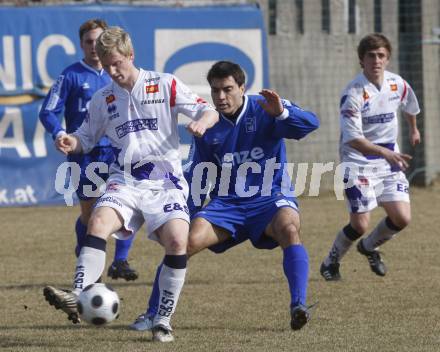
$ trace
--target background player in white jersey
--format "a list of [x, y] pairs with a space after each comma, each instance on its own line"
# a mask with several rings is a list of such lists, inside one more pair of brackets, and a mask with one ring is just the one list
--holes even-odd
[[107, 238], [114, 233], [120, 238], [131, 237], [145, 222], [149, 237], [158, 240], [165, 249], [162, 271], [159, 280], [161, 307], [154, 318], [153, 341], [172, 342], [170, 319], [175, 309], [185, 279], [187, 258], [186, 253], [189, 223], [188, 209], [186, 203], [188, 188], [182, 172], [179, 150], [177, 114], [182, 112], [193, 120], [187, 127], [190, 133], [201, 136], [218, 121], [218, 113], [173, 75], [143, 70], [134, 65], [134, 52], [129, 35], [118, 26], [104, 30], [97, 40], [96, 49], [103, 66], [114, 81], [95, 94], [91, 100], [89, 116], [75, 133], [62, 136], [57, 141], [57, 147], [66, 154], [88, 152], [102, 135], [107, 135], [116, 153], [116, 159], [111, 168], [105, 194], [98, 200], [89, 221], [87, 238], [77, 261], [73, 291], [65, 291], [49, 286], [44, 288], [44, 294], [49, 303], [63, 310], [74, 323], [79, 321], [76, 302], [78, 294], [87, 286], [95, 282], [101, 276], [105, 263], [105, 250]]
[[359, 253], [367, 257], [371, 270], [379, 276], [385, 276], [387, 269], [381, 258], [377, 248], [389, 240], [409, 224], [411, 216], [408, 188], [408, 182], [403, 172], [407, 167], [411, 156], [400, 153], [397, 143], [398, 131], [398, 109], [401, 108], [409, 126], [409, 139], [412, 146], [420, 143], [420, 134], [416, 125], [416, 116], [420, 110], [415, 94], [406, 81], [396, 74], [386, 71], [392, 50], [389, 40], [381, 34], [370, 34], [361, 40], [358, 47], [358, 55], [363, 72], [352, 81], [343, 92], [340, 104], [341, 135], [340, 144], [341, 161], [347, 164], [344, 180], [350, 221], [337, 235], [330, 251], [320, 268], [321, 275], [328, 281], [341, 279], [339, 270], [340, 262], [354, 241], [358, 240], [367, 230], [370, 219], [370, 211], [379, 206], [384, 208], [386, 215], [367, 237], [358, 242], [357, 247]]
[[[76, 131], [83, 122], [88, 112], [88, 107], [93, 94], [98, 90], [111, 82], [111, 78], [103, 69], [95, 48], [96, 38], [108, 27], [105, 21], [98, 19], [91, 19], [82, 24], [79, 29], [79, 38], [84, 58], [66, 68], [61, 74], [47, 95], [40, 111], [39, 117], [46, 130], [51, 134], [54, 140], [68, 133]], [[102, 162], [110, 166], [114, 159], [114, 154], [108, 138], [104, 135], [88, 153], [67, 156], [68, 161], [79, 164], [81, 171], [78, 187], [76, 193], [79, 199], [81, 214], [76, 223], [75, 230], [77, 238], [77, 245], [75, 249], [76, 256], [78, 256], [86, 238], [87, 232], [87, 224], [97, 197], [92, 197], [84, 192], [85, 186], [91, 186], [96, 187], [86, 174], [87, 167], [94, 162]], [[108, 270], [108, 275], [114, 279], [123, 278], [128, 281], [137, 279], [138, 273], [129, 266], [127, 258], [132, 244], [133, 238], [125, 240], [116, 240], [114, 259]], [[64, 111], [66, 130], [62, 127], [58, 116]], [[104, 181], [108, 176], [108, 172], [97, 172]]]
[[[289, 285], [290, 301], [291, 328], [298, 331], [309, 321], [309, 310], [306, 304], [308, 279], [308, 254], [300, 239], [300, 220], [297, 201], [292, 192], [290, 178], [287, 186], [283, 183], [287, 158], [284, 138], [301, 139], [319, 127], [319, 122], [314, 113], [303, 110], [288, 100], [282, 99], [274, 90], [264, 89], [257, 95], [245, 95], [245, 75], [240, 66], [229, 61], [220, 61], [212, 66], [207, 76], [213, 101], [220, 114], [220, 121], [202, 137], [193, 139], [190, 155], [191, 166], [185, 170], [185, 177], [192, 187], [188, 203], [192, 220], [188, 248], [188, 257], [206, 248], [217, 253], [221, 253], [249, 239], [257, 249], [270, 249], [281, 247], [283, 254], [283, 270]], [[206, 193], [197, 205], [197, 190], [205, 182], [197, 177], [201, 170], [195, 171], [198, 167], [207, 164], [213, 166], [217, 172], [214, 176], [215, 184], [210, 193], [210, 202], [202, 208]], [[147, 330], [151, 328], [151, 317], [155, 315], [159, 305], [157, 285], [156, 280], [147, 310], [130, 327], [136, 330]], [[242, 175], [243, 168], [249, 171]], [[265, 174], [274, 176], [266, 178]], [[231, 176], [223, 178], [227, 173]]]

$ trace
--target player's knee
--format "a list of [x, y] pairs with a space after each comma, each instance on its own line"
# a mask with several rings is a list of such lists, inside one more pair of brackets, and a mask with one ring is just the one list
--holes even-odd
[[367, 220], [359, 220], [350, 223], [351, 227], [358, 236], [359, 237], [363, 235], [367, 232], [369, 224], [369, 221]]
[[301, 242], [300, 237], [299, 230], [293, 222], [286, 225], [279, 231], [275, 234], [274, 238], [283, 248], [286, 246], [294, 244], [300, 244]]
[[187, 243], [186, 239], [181, 238], [181, 236], [172, 236], [165, 241], [164, 240], [164, 245], [167, 253], [170, 254], [181, 254], [186, 253], [187, 247]]
[[98, 234], [104, 232], [104, 230], [106, 226], [106, 222], [104, 218], [104, 217], [99, 214], [95, 214], [89, 218], [88, 224], [88, 228], [87, 232], [93, 234]]
[[411, 221], [411, 214], [407, 214], [401, 213], [403, 214], [394, 215], [393, 217], [389, 217], [390, 221], [391, 222], [387, 223], [388, 227], [401, 230], [408, 226]]
[[203, 249], [204, 247], [202, 240], [202, 238], [196, 234], [194, 234], [190, 232], [190, 235], [188, 240], [187, 249], [187, 253], [188, 257], [190, 257]]

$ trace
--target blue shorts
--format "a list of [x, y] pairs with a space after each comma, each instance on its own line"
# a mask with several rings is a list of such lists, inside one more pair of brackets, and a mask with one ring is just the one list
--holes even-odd
[[280, 208], [289, 207], [298, 212], [298, 206], [296, 198], [279, 195], [280, 196], [262, 197], [249, 201], [226, 200], [217, 198], [213, 199], [200, 211], [195, 214], [193, 218], [200, 217], [204, 218], [212, 224], [227, 230], [232, 236], [223, 242], [208, 248], [216, 253], [221, 253], [247, 240], [251, 241], [254, 247], [261, 249], [273, 249], [279, 245], [276, 241], [264, 234], [264, 232], [267, 226], [272, 220], [274, 216]]
[[[83, 191], [85, 185], [91, 185], [93, 192], [97, 187], [86, 175], [86, 170], [87, 166], [93, 162], [102, 162], [108, 165], [108, 168], [112, 164], [115, 158], [113, 150], [111, 146], [97, 146], [92, 149], [89, 153], [85, 154], [72, 154], [68, 156], [68, 162], [75, 162], [79, 164], [81, 171], [78, 188], [76, 192], [77, 195], [80, 200], [89, 200], [94, 198], [84, 195]], [[101, 173], [96, 170], [95, 169], [95, 173], [101, 177], [105, 182], [109, 176], [108, 172], [104, 173]]]

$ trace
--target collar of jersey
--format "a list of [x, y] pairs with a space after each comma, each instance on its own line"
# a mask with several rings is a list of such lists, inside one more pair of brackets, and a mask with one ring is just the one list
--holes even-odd
[[390, 71], [385, 70], [384, 73], [383, 81], [381, 86], [379, 90], [372, 82], [370, 82], [363, 72], [361, 73], [364, 80], [368, 86], [373, 87], [377, 92], [381, 92], [383, 87], [385, 86], [386, 80], [390, 77], [389, 72]]
[[244, 114], [247, 108], [248, 100], [248, 96], [246, 95], [244, 95], [244, 100], [243, 107], [240, 114], [239, 115], [234, 122], [229, 119], [222, 114], [220, 114], [221, 118], [225, 121], [233, 126], [237, 125]]
[[103, 75], [104, 71], [103, 69], [99, 70], [97, 70], [94, 68], [90, 66], [82, 59], [81, 58], [80, 63], [81, 65], [88, 70], [99, 76]]
[[122, 92], [127, 95], [131, 95], [132, 93], [132, 92], [136, 91], [136, 87], [140, 84], [139, 82], [143, 81], [143, 79], [145, 76], [147, 71], [143, 70], [142, 68], [138, 68], [139, 70], [139, 74], [133, 87], [130, 93], [127, 89], [126, 89], [118, 85], [116, 82], [112, 81], [113, 89]]

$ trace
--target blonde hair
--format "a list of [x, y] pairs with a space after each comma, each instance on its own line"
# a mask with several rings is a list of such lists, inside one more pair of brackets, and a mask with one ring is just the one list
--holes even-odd
[[103, 31], [96, 41], [96, 51], [100, 59], [108, 55], [115, 50], [123, 56], [128, 57], [133, 53], [133, 48], [131, 39], [128, 33], [119, 27], [109, 27]]

